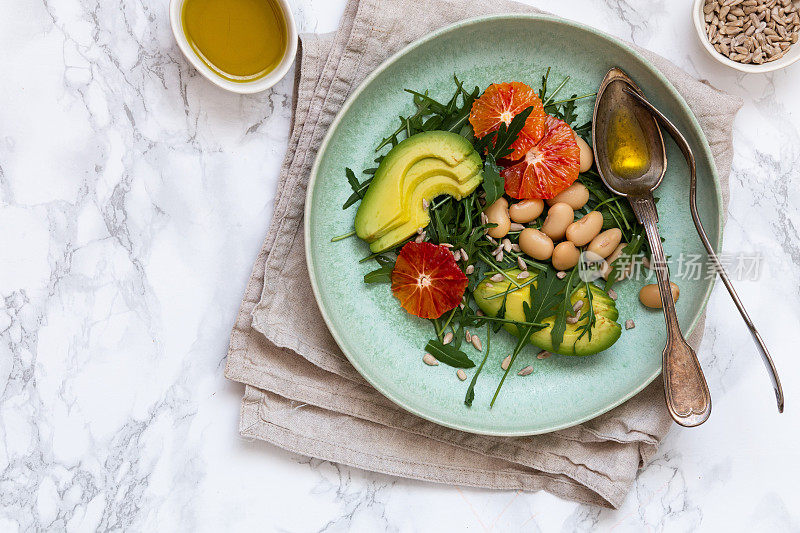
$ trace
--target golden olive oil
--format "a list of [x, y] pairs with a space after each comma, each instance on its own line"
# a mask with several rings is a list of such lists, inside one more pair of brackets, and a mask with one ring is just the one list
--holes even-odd
[[191, 46], [205, 64], [224, 79], [237, 82], [247, 82], [261, 78], [276, 68], [282, 60], [287, 48], [287, 28], [282, 9], [275, 0], [185, 0], [182, 10], [182, 28]]
[[632, 110], [622, 106], [614, 110], [610, 119], [606, 137], [609, 165], [612, 171], [621, 178], [632, 179], [640, 177], [649, 169], [651, 156], [644, 132]]

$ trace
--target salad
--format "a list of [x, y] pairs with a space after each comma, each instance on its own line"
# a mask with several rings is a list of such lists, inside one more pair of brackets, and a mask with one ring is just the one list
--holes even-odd
[[[559, 98], [570, 78], [550, 88], [548, 68], [537, 90], [519, 81], [493, 83], [484, 89], [467, 89], [455, 75], [452, 98], [441, 103], [425, 92], [409, 90], [415, 111], [401, 119], [397, 129], [377, 144], [376, 167], [364, 169], [361, 181], [350, 167], [344, 170], [352, 192], [342, 208], [358, 205], [353, 232], [331, 239], [335, 241], [356, 235], [370, 245], [370, 253], [360, 261], [377, 263], [364, 277], [365, 283], [387, 283], [403, 310], [432, 322], [431, 338], [422, 351], [424, 363], [433, 366], [441, 363], [457, 368], [458, 379], [467, 380], [464, 370], [477, 366], [467, 353], [469, 347], [483, 353], [465, 396], [465, 405], [473, 405], [476, 381], [489, 358], [496, 358], [504, 372], [489, 403], [492, 407], [518, 355], [530, 344], [542, 360], [554, 353], [570, 356], [589, 356], [610, 348], [622, 336], [613, 284], [630, 274], [633, 255], [649, 254], [644, 232], [626, 201], [605, 189], [594, 167], [592, 149], [587, 140], [592, 122], [578, 123], [577, 106], [591, 101], [595, 94]], [[490, 354], [491, 338], [503, 329], [518, 339], [511, 354]], [[529, 365], [516, 374], [525, 377], [536, 370]], [[485, 340], [474, 332], [487, 325]]]

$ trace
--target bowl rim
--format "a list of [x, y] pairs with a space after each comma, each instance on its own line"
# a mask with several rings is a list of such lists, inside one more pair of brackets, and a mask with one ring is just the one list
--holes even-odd
[[733, 61], [717, 51], [709, 41], [705, 29], [705, 24], [703, 9], [706, 0], [695, 0], [692, 12], [692, 20], [698, 37], [702, 46], [715, 60], [724, 65], [744, 73], [765, 73], [780, 70], [800, 60], [800, 53], [790, 57], [785, 56], [779, 59], [769, 63], [757, 64], [746, 64]]
[[174, 38], [183, 55], [195, 69], [207, 79], [219, 87], [228, 91], [240, 94], [251, 94], [266, 90], [273, 86], [287, 74], [293, 63], [297, 53], [298, 43], [298, 35], [296, 23], [288, 0], [275, 0], [282, 10], [287, 29], [287, 46], [281, 61], [277, 67], [262, 77], [252, 81], [242, 82], [234, 82], [223, 78], [204, 63], [190, 45], [182, 27], [182, 8], [187, 0], [170, 0], [169, 12], [170, 24]]
[[[376, 384], [347, 349], [326, 309], [321, 304], [322, 296], [312, 257], [311, 243], [312, 199], [323, 155], [344, 115], [368, 85], [399, 58], [414, 49], [444, 34], [489, 21], [508, 19], [542, 21], [567, 26], [591, 33], [620, 46], [648, 68], [664, 85], [667, 91], [674, 97], [690, 119], [689, 129], [699, 141], [704, 153], [712, 154], [707, 139], [694, 114], [683, 97], [661, 71], [640, 53], [625, 42], [607, 33], [581, 23], [555, 16], [529, 13], [499, 13], [465, 19], [432, 31], [413, 41], [390, 56], [371, 72], [349, 95], [330, 124], [317, 151], [306, 189], [303, 226], [305, 260], [314, 297], [327, 328], [347, 359], [366, 381], [379, 392], [405, 411], [442, 426], [474, 434], [507, 437], [527, 436], [549, 433], [578, 425], [601, 415], [622, 404], [643, 390], [661, 374], [661, 365], [636, 388], [617, 400], [596, 410], [592, 413], [569, 422], [535, 430], [481, 430], [454, 423], [414, 408]], [[709, 158], [716, 203], [719, 207], [717, 214], [717, 231], [713, 236], [717, 251], [723, 247], [724, 212], [720, 182], [714, 157]], [[705, 289], [699, 311], [683, 333], [687, 337], [694, 331], [704, 314], [717, 280], [713, 280]]]

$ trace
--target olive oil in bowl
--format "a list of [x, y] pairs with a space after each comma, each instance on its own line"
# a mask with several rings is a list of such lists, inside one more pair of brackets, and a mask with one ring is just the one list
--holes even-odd
[[190, 46], [203, 63], [219, 76], [231, 82], [245, 83], [260, 79], [276, 69], [286, 55], [288, 43], [287, 17], [277, 0], [185, 0], [181, 10], [181, 27]]

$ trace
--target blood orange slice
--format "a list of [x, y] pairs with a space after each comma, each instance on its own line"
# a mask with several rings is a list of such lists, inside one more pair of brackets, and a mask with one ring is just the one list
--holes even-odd
[[437, 318], [460, 303], [468, 282], [467, 278], [458, 266], [452, 254], [447, 247], [426, 242], [418, 243], [412, 241], [406, 244], [401, 250], [391, 275], [392, 290], [403, 308], [409, 313], [422, 318]]
[[509, 196], [519, 199], [551, 199], [574, 182], [578, 177], [580, 165], [580, 151], [570, 126], [566, 123], [548, 115], [545, 120], [545, 132], [541, 140], [529, 149], [523, 159], [502, 170], [501, 174], [505, 181], [505, 191]]
[[533, 105], [533, 109], [517, 139], [510, 148], [514, 151], [507, 157], [512, 160], [520, 159], [543, 136], [545, 129], [544, 121], [546, 116], [541, 100], [532, 88], [521, 82], [491, 84], [473, 104], [469, 119], [477, 138], [481, 138], [490, 133], [498, 130], [502, 123], [509, 125], [515, 116]]

